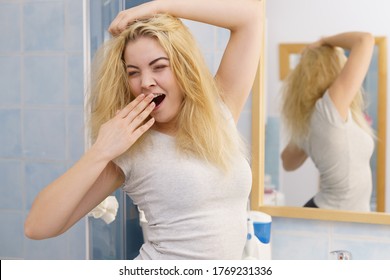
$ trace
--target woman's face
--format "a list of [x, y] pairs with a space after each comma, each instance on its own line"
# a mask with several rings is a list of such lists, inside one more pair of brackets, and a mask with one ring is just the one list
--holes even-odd
[[142, 94], [148, 95], [152, 93], [155, 97], [153, 100], [157, 104], [151, 115], [155, 120], [155, 129], [168, 132], [176, 131], [176, 118], [180, 110], [182, 102], [184, 97], [174, 74], [171, 68], [169, 59], [166, 53], [157, 40], [149, 37], [141, 37], [136, 40], [128, 43], [125, 48], [124, 54], [124, 58], [128, 75], [128, 81], [131, 89], [135, 96]]

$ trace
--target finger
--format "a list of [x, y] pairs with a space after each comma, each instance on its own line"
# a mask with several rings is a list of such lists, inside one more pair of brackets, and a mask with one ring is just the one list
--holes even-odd
[[137, 21], [142, 14], [140, 14], [140, 10], [143, 10], [140, 8], [144, 5], [140, 5], [123, 11], [120, 18], [118, 18], [118, 20], [116, 23], [115, 29], [117, 33], [118, 34], [122, 33], [128, 26]]
[[134, 130], [139, 126], [148, 118], [155, 107], [156, 105], [153, 103], [151, 103], [143, 110], [131, 120], [129, 118], [129, 126]]
[[130, 23], [134, 22], [133, 12], [130, 12], [129, 10], [125, 10], [120, 12], [117, 16], [112, 22], [108, 30], [112, 35], [116, 36], [123, 32], [129, 25]]
[[152, 127], [156, 119], [152, 118], [149, 120], [144, 124], [140, 126], [135, 130], [133, 131], [132, 136], [133, 140], [133, 143], [138, 139], [147, 131]]
[[118, 13], [118, 14], [115, 18], [111, 23], [108, 29], [108, 30], [111, 34], [115, 36], [115, 35], [119, 35], [120, 33], [118, 29], [118, 25], [121, 21], [124, 16], [124, 11], [122, 11]]
[[149, 105], [154, 104], [152, 101], [154, 96], [152, 95], [154, 94], [150, 94], [147, 96], [142, 100], [134, 107], [130, 110], [126, 117], [129, 123], [133, 121], [140, 113], [146, 109]]
[[116, 26], [116, 30], [115, 30], [117, 35], [121, 34], [128, 26], [128, 22], [126, 18], [127, 17], [123, 17], [117, 24]]
[[138, 96], [132, 101], [122, 109], [120, 111], [117, 115], [119, 118], [124, 118], [140, 103], [145, 97], [145, 95], [143, 94], [141, 94]]

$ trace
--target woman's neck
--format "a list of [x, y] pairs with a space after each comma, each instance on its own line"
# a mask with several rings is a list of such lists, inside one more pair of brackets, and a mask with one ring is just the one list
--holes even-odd
[[177, 129], [176, 125], [160, 123], [156, 123], [152, 126], [152, 130], [153, 129], [161, 133], [166, 134], [172, 136], [176, 136], [177, 130]]

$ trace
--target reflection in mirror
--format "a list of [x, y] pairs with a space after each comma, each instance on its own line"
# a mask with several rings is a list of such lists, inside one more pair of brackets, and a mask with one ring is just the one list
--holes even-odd
[[[371, 203], [371, 211], [384, 212], [385, 206], [385, 156], [386, 125], [385, 127], [386, 113], [385, 101], [386, 95], [386, 85], [385, 81], [386, 69], [386, 64], [384, 59], [386, 51], [386, 38], [382, 37], [376, 37], [373, 58], [364, 82], [363, 87], [366, 94], [366, 102], [368, 106], [366, 112], [372, 127], [377, 136], [376, 147], [370, 162], [372, 174], [373, 189]], [[279, 178], [293, 177], [297, 175], [286, 174], [283, 168], [276, 169], [280, 174], [275, 173], [275, 168], [268, 168], [270, 174], [266, 174], [266, 191], [272, 195], [265, 195], [265, 198], [272, 197], [264, 204], [270, 204], [283, 203], [289, 206], [299, 206], [304, 204], [307, 199], [315, 194], [318, 188], [319, 175], [317, 170], [313, 165], [311, 161], [305, 165], [305, 180], [300, 179], [301, 185], [294, 187], [294, 180], [285, 180], [279, 183], [278, 192], [272, 193], [274, 187], [271, 183], [271, 176], [279, 176]], [[280, 80], [284, 80], [300, 59], [300, 54], [307, 44], [300, 43], [298, 44], [289, 43], [279, 45], [280, 73]], [[271, 201], [276, 195], [280, 197], [278, 201]], [[279, 155], [267, 155], [276, 157]], [[269, 137], [275, 137], [273, 134]]]
[[[270, 140], [266, 140], [269, 133], [278, 125], [277, 121], [269, 116], [273, 116], [277, 109], [274, 102], [280, 88], [279, 67], [279, 44], [293, 42], [312, 42], [324, 35], [335, 34], [343, 31], [360, 30], [369, 32], [377, 36], [386, 37], [390, 36], [390, 29], [388, 29], [388, 10], [384, 7], [390, 7], [390, 2], [385, 4], [382, 0], [362, 1], [345, 1], [331, 0], [327, 1], [285, 0], [267, 1], [266, 16], [267, 27], [266, 32], [266, 52], [260, 67], [265, 70], [261, 72], [258, 88], [260, 94], [258, 101], [253, 104], [252, 127], [252, 142], [258, 140], [259, 144], [256, 151], [255, 143], [252, 143], [252, 159], [259, 162], [253, 169], [254, 181], [251, 196], [251, 205], [252, 209], [264, 212], [276, 217], [297, 218], [336, 221], [383, 224], [390, 224], [390, 215], [386, 213], [374, 212], [367, 213], [335, 210], [313, 209], [291, 206], [274, 206], [264, 205], [264, 182], [278, 186], [278, 178], [267, 179], [268, 167], [273, 166], [279, 167], [280, 162], [273, 162], [269, 155], [280, 143], [281, 137]], [[386, 47], [380, 61], [379, 74], [383, 82], [383, 89], [387, 88], [386, 82], [390, 75], [382, 70], [387, 64]], [[288, 181], [296, 178], [298, 182], [307, 179], [305, 175], [299, 174], [294, 178], [284, 178]], [[378, 104], [378, 111], [385, 110], [387, 102], [383, 97], [384, 102]], [[378, 119], [378, 126], [387, 126], [386, 119]], [[344, 13], [350, 9], [351, 4], [358, 13]], [[382, 201], [387, 201], [387, 209], [390, 205], [388, 193]], [[386, 158], [387, 154], [378, 154], [378, 162], [380, 157]], [[385, 148], [387, 143], [382, 143]], [[263, 161], [266, 156], [268, 161]], [[380, 205], [380, 199], [376, 204]], [[385, 92], [380, 94], [385, 96]], [[381, 145], [378, 141], [377, 146]]]

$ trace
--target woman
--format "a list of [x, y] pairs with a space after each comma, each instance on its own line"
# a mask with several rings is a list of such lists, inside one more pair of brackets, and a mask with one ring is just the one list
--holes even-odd
[[[259, 1], [211, 0], [156, 0], [119, 13], [108, 30], [115, 36], [101, 51], [97, 58], [96, 74], [93, 79], [91, 105], [91, 134], [94, 144], [71, 169], [41, 191], [34, 203], [25, 224], [26, 235], [35, 240], [59, 235], [67, 230], [120, 186], [144, 213], [148, 222], [148, 239], [142, 247], [138, 259], [241, 259], [246, 237], [246, 206], [251, 184], [251, 173], [235, 126], [253, 83], [259, 59], [261, 43], [261, 8]], [[178, 18], [193, 20], [230, 29], [230, 38], [215, 78], [211, 76], [190, 33]]]
[[[359, 211], [370, 211], [370, 202], [372, 187], [370, 160], [374, 147], [373, 134], [365, 118], [363, 110], [363, 97], [362, 84], [368, 70], [373, 51], [374, 39], [371, 34], [362, 32], [347, 32], [323, 38], [307, 47], [302, 54], [300, 62], [294, 70], [290, 73], [285, 82], [283, 91], [282, 112], [284, 122], [292, 139], [281, 154], [284, 169], [290, 171], [299, 168], [309, 156], [320, 172], [320, 185], [318, 193], [304, 205], [308, 207], [313, 207]], [[347, 60], [343, 49], [349, 50], [349, 55]]]

